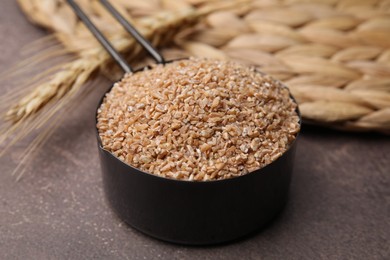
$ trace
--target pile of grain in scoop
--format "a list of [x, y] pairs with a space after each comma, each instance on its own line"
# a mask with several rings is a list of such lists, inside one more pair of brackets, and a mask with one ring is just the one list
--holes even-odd
[[289, 91], [279, 83], [267, 76], [262, 75], [253, 69], [231, 62], [192, 58], [163, 65], [157, 65], [152, 69], [125, 76], [106, 96], [98, 112], [98, 121], [97, 126], [103, 147], [123, 161], [143, 171], [164, 177], [184, 180], [201, 181], [224, 179], [242, 175], [267, 165], [283, 154], [295, 138], [300, 126], [296, 110], [297, 106], [289, 96]]

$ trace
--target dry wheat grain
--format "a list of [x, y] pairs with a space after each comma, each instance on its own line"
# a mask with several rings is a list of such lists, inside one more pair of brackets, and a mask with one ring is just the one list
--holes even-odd
[[299, 118], [296, 112], [297, 105], [290, 97], [288, 89], [269, 77], [263, 75], [251, 68], [232, 62], [203, 59], [192, 59], [172, 62], [166, 65], [157, 65], [152, 69], [125, 76], [121, 82], [115, 84], [111, 91], [107, 94], [98, 112], [98, 128], [103, 147], [125, 162], [144, 171], [170, 178], [200, 181], [229, 178], [242, 175], [265, 166], [283, 154], [294, 139], [299, 129]]

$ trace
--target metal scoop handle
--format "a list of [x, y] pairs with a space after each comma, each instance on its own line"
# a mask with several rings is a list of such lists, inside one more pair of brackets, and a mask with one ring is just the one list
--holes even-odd
[[[94, 24], [80, 7], [74, 0], [66, 0], [75, 13], [100, 43], [107, 51], [118, 64], [122, 69], [125, 73], [134, 72], [133, 68], [129, 65], [122, 55], [115, 49], [109, 41], [102, 33]], [[108, 0], [100, 0], [101, 4], [111, 13], [113, 17], [117, 19], [120, 24], [124, 27], [126, 31], [130, 33], [141, 46], [155, 59], [157, 63], [165, 63], [163, 56], [153, 47], [151, 43], [140, 34], [114, 7], [110, 4]]]

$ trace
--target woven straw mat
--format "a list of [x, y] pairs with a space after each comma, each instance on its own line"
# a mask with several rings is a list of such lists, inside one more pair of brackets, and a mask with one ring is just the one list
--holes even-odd
[[[170, 58], [183, 55], [203, 56], [224, 59], [232, 59], [252, 65], [282, 81], [290, 88], [299, 105], [304, 122], [312, 123], [346, 130], [373, 131], [390, 133], [390, 1], [370, 0], [291, 0], [284, 1], [268, 0], [248, 1], [234, 8], [222, 9], [215, 8], [187, 30], [178, 35], [170, 34], [172, 44], [163, 53]], [[64, 0], [19, 0], [20, 6], [31, 21], [54, 32], [65, 48], [81, 56], [87, 50], [89, 45], [97, 45], [88, 31], [77, 19]], [[110, 0], [116, 7], [142, 31], [137, 21], [162, 13], [166, 15], [190, 8], [197, 10], [208, 5], [218, 6], [218, 1], [194, 0], [179, 1], [171, 0], [146, 0], [140, 1]], [[111, 34], [120, 29], [119, 25], [96, 0], [78, 0], [78, 2], [98, 26], [106, 33]], [[158, 26], [157, 21], [150, 19], [154, 26]]]

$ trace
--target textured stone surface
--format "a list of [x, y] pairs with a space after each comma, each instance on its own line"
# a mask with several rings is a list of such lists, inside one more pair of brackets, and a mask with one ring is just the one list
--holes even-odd
[[[0, 249], [1, 259], [186, 259], [385, 259], [389, 259], [390, 221], [390, 141], [388, 136], [343, 133], [315, 128], [304, 127], [299, 143], [289, 203], [281, 215], [265, 230], [243, 240], [225, 245], [209, 247], [188, 247], [162, 242], [141, 234], [120, 221], [109, 208], [104, 198], [94, 132], [94, 116], [96, 105], [103, 90], [110, 83], [101, 78], [97, 90], [84, 101], [77, 109], [67, 114], [62, 126], [56, 131], [52, 139], [40, 151], [37, 157], [30, 165], [21, 181], [15, 183], [15, 176], [10, 175], [25, 147], [25, 143], [21, 143], [0, 160]], [[19, 54], [21, 47], [46, 34], [28, 23], [13, 0], [3, 0], [0, 5], [0, 73], [22, 58]], [[3, 81], [0, 88], [4, 90], [10, 85]]]

